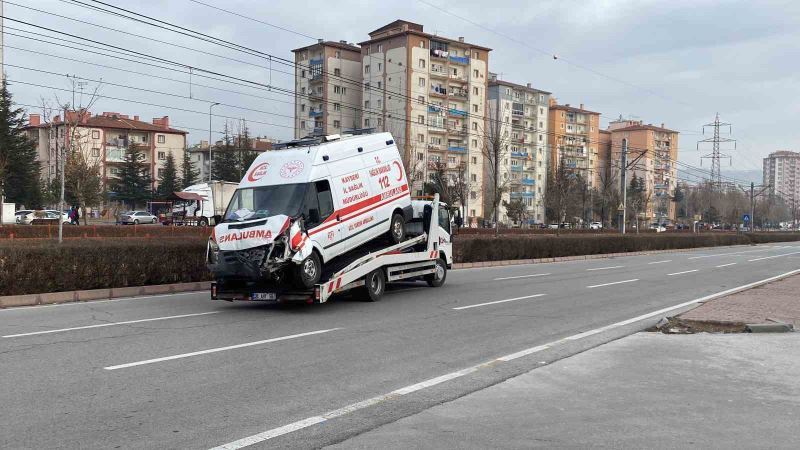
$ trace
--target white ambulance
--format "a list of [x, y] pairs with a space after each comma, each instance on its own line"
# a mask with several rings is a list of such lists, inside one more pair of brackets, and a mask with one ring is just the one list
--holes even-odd
[[405, 240], [405, 223], [412, 215], [410, 193], [402, 158], [389, 132], [355, 136], [332, 136], [288, 142], [258, 156], [240, 183], [229, 204], [222, 222], [215, 227], [209, 242], [209, 267], [216, 278], [282, 281], [289, 279], [299, 287], [308, 288], [319, 282], [323, 266], [335, 258], [366, 243], [385, 236], [395, 244]]

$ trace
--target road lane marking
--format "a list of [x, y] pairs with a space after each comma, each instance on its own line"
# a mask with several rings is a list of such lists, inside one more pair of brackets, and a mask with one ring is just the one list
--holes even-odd
[[681, 308], [735, 293], [800, 273], [799, 269], [790, 272], [692, 300], [645, 314], [554, 341], [526, 349], [457, 371], [434, 378], [381, 395], [377, 396], [319, 415], [311, 417], [253, 435], [214, 448], [211, 450], [235, 450], [256, 444], [312, 426], [343, 415], [401, 397], [406, 394], [462, 377], [489, 367], [543, 351], [556, 346], [648, 319]]
[[775, 258], [786, 256], [800, 253], [800, 252], [792, 252], [790, 253], [789, 253], [759, 258], [748, 260], [748, 262], [751, 262], [763, 260]]
[[662, 260], [664, 261], [660, 261], [652, 262], [648, 263], [648, 265], [652, 265], [666, 263], [672, 262], [672, 260]]
[[695, 270], [690, 270], [673, 273], [667, 274], [667, 276], [673, 276], [690, 273], [695, 272], [696, 272], [700, 269], [693, 269]]
[[171, 294], [145, 295], [102, 300], [77, 301], [46, 305], [23, 306], [0, 309], [0, 313], [26, 310], [31, 309], [37, 309], [44, 310], [52, 308], [71, 306], [85, 306], [88, 304], [93, 304], [108, 303], [132, 300], [144, 300], [154, 298], [189, 295], [195, 295], [203, 293], [208, 293], [208, 290], [201, 290], [197, 291], [181, 292]]
[[716, 266], [714, 267], [716, 268], [720, 268], [735, 265], [739, 263], [727, 263], [729, 264], [724, 264]]
[[285, 336], [252, 342], [223, 347], [214, 348], [205, 350], [181, 354], [158, 358], [111, 366], [104, 367], [105, 370], [114, 370], [144, 365], [201, 355], [248, 347], [281, 341], [303, 337], [331, 332], [342, 328], [333, 328], [308, 332]]
[[629, 280], [626, 280], [614, 282], [595, 285], [587, 286], [588, 289], [594, 288], [607, 286], [626, 283], [635, 282], [640, 280], [638, 279], [633, 279]]
[[525, 278], [538, 277], [552, 275], [549, 273], [543, 273], [541, 274], [535, 274], [516, 276], [494, 278], [493, 281], [497, 281], [515, 279]]
[[620, 268], [624, 268], [625, 266], [620, 265], [618, 266], [612, 266], [596, 268], [585, 269], [588, 271], [593, 271], [606, 270]]
[[[772, 250], [774, 248], [767, 248], [763, 249], [755, 250], [736, 252], [718, 254], [706, 255], [691, 257], [687, 259], [691, 260], [705, 258], [723, 256], [736, 255], [748, 253], [768, 251]], [[777, 247], [780, 248], [782, 247]]]
[[535, 294], [533, 295], [513, 298], [507, 299], [476, 304], [458, 307], [451, 308], [454, 310], [461, 310], [490, 305], [515, 301], [532, 298], [541, 297], [547, 294]]
[[222, 312], [223, 311], [211, 311], [207, 312], [179, 315], [159, 317], [154, 318], [115, 322], [84, 326], [68, 328], [49, 330], [16, 334], [1, 336], [3, 338], [11, 338], [29, 336], [65, 332], [69, 331], [90, 329], [107, 327], [123, 325], [139, 323], [166, 320], [215, 314]]

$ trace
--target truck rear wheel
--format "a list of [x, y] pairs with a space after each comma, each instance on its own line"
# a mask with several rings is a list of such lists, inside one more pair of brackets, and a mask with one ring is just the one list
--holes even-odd
[[321, 265], [319, 257], [316, 252], [312, 252], [309, 256], [302, 261], [299, 265], [295, 266], [295, 279], [299, 288], [311, 289], [318, 283], [321, 275]]
[[381, 269], [376, 269], [369, 273], [365, 278], [365, 283], [364, 290], [366, 295], [365, 295], [364, 301], [374, 302], [380, 300], [385, 290], [386, 283], [384, 271]]
[[436, 260], [435, 268], [435, 272], [433, 274], [425, 275], [424, 279], [430, 287], [438, 287], [442, 286], [445, 282], [447, 273], [447, 267], [446, 262], [440, 258]]
[[405, 220], [403, 215], [395, 213], [392, 217], [391, 221], [389, 234], [388, 234], [390, 242], [393, 244], [398, 244], [404, 241], [406, 236], [405, 225]]

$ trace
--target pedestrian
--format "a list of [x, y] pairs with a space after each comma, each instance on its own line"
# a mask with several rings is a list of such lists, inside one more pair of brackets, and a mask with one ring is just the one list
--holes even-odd
[[456, 232], [457, 234], [463, 224], [463, 220], [460, 214], [457, 214], [454, 220], [454, 221], [456, 228]]
[[71, 219], [70, 223], [73, 225], [77, 225], [79, 224], [78, 219], [78, 210], [74, 205], [71, 209], [71, 214], [70, 219]]

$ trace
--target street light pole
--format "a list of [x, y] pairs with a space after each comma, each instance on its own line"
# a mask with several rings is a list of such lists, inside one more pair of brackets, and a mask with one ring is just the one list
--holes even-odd
[[215, 102], [209, 105], [209, 136], [208, 143], [209, 155], [208, 178], [209, 184], [212, 180], [212, 161], [213, 163], [212, 153], [212, 108], [220, 104], [221, 103]]
[[627, 182], [626, 178], [627, 162], [627, 158], [628, 142], [627, 138], [623, 138], [622, 143], [621, 168], [621, 187], [623, 200], [622, 203], [622, 214], [621, 233], [626, 234], [626, 221], [627, 199]]

